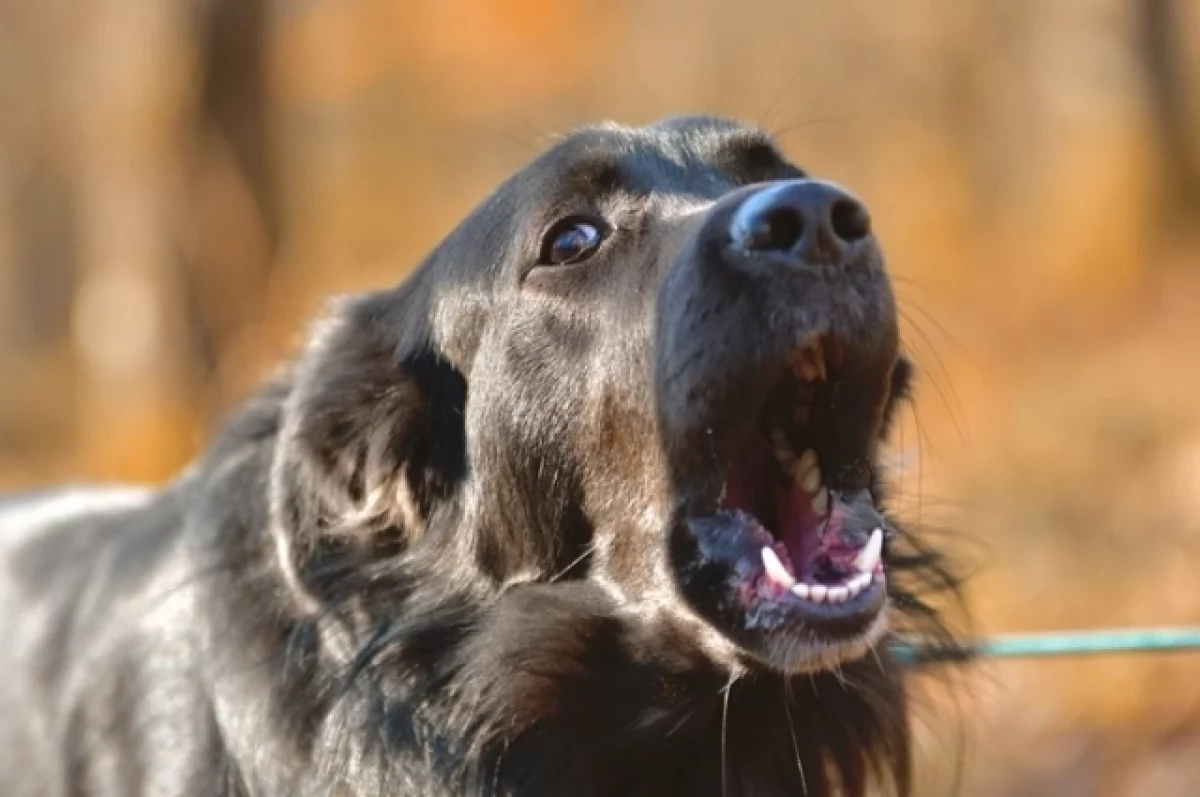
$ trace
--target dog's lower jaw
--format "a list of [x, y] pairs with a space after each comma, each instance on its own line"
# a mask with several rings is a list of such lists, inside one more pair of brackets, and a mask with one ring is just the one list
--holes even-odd
[[886, 605], [872, 621], [869, 627], [859, 635], [843, 640], [824, 640], [817, 638], [806, 641], [800, 641], [791, 636], [772, 637], [761, 655], [768, 666], [787, 675], [808, 675], [830, 671], [836, 672], [843, 664], [866, 657], [882, 641], [889, 629]]

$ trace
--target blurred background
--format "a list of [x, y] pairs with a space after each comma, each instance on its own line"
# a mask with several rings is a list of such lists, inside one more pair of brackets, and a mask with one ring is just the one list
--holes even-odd
[[[923, 370], [915, 407], [895, 436], [901, 511], [928, 527], [971, 568], [968, 597], [980, 632], [1200, 622], [1200, 202], [1200, 3], [1195, 0], [274, 0], [0, 0], [0, 490], [77, 480], [164, 480], [198, 451], [212, 426], [297, 342], [328, 294], [395, 283], [492, 187], [560, 131], [606, 117], [636, 124], [695, 110], [761, 122], [809, 170], [848, 185], [867, 201], [889, 254], [902, 304], [906, 345]], [[1200, 778], [1200, 655], [985, 664], [955, 678], [954, 702], [932, 695], [920, 725], [922, 794], [1019, 795], [1195, 795]]]

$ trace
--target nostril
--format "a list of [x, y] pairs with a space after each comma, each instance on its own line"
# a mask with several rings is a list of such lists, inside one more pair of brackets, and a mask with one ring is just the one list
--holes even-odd
[[852, 243], [860, 240], [870, 235], [870, 220], [866, 210], [862, 205], [855, 201], [843, 198], [836, 201], [831, 208], [830, 221], [834, 232], [843, 242]]
[[790, 251], [798, 244], [804, 233], [803, 217], [795, 209], [787, 207], [776, 207], [765, 212], [752, 222], [742, 245], [748, 250], [771, 251]]

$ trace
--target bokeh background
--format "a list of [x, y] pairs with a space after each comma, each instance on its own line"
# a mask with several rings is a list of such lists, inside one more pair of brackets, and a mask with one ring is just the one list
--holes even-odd
[[[966, 593], [979, 632], [1200, 622], [1200, 86], [1200, 2], [1190, 0], [93, 0], [0, 0], [0, 490], [56, 481], [164, 479], [188, 461], [223, 414], [295, 345], [328, 294], [395, 283], [486, 191], [560, 131], [593, 120], [644, 121], [697, 110], [761, 122], [809, 170], [847, 184], [866, 199], [889, 254], [903, 308], [905, 342], [923, 370], [916, 403], [894, 440], [902, 512], [954, 547], [973, 574]], [[1198, 795], [1200, 787], [1200, 655], [987, 664], [954, 676], [955, 691], [932, 690], [920, 722], [924, 795]]]

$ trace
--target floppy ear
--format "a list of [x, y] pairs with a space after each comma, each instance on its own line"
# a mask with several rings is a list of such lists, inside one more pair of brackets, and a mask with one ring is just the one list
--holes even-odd
[[466, 385], [462, 375], [438, 354], [433, 341], [428, 296], [414, 280], [395, 290], [338, 300], [297, 364], [284, 408], [271, 476], [271, 511], [274, 527], [294, 556], [323, 542], [386, 541], [388, 548], [402, 547], [420, 534], [435, 502], [451, 492], [465, 470], [464, 417]]

